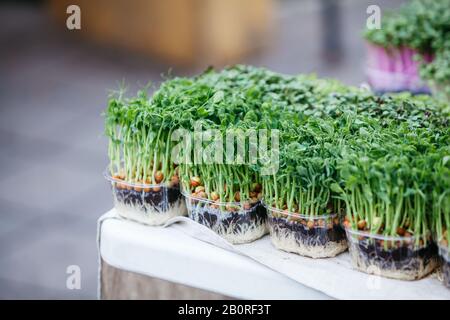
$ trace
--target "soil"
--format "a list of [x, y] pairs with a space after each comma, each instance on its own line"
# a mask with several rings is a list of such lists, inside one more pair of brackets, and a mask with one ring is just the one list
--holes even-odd
[[261, 205], [256, 205], [254, 208], [247, 211], [229, 212], [222, 212], [221, 215], [219, 210], [206, 207], [202, 208], [201, 213], [199, 209], [199, 223], [208, 226], [213, 226], [221, 219], [220, 223], [224, 225], [224, 227], [228, 227], [232, 226], [238, 228], [243, 225], [247, 224], [251, 224], [256, 221], [260, 221], [261, 223], [265, 223], [267, 217], [265, 208]]
[[153, 190], [149, 192], [124, 189], [113, 188], [113, 191], [117, 200], [118, 201], [124, 203], [125, 205], [129, 205], [137, 207], [146, 207], [149, 205], [156, 207], [163, 211], [171, 207], [175, 202], [179, 201], [182, 197], [180, 190], [176, 188], [167, 188], [161, 187], [159, 191], [153, 191]]
[[204, 206], [197, 204], [191, 202], [188, 206], [189, 210], [189, 215], [192, 219], [216, 232], [224, 237], [232, 243], [243, 243], [250, 242], [259, 238], [268, 232], [266, 224], [267, 217], [266, 210], [261, 203], [256, 203], [250, 210], [230, 211], [225, 211], [210, 207], [209, 205]]
[[317, 226], [309, 227], [297, 221], [288, 221], [286, 218], [269, 216], [269, 226], [272, 242], [275, 247], [284, 251], [296, 253], [305, 256], [313, 258], [320, 258], [333, 257], [340, 253], [344, 252], [347, 248], [345, 233], [340, 224], [332, 224], [332, 226]]
[[352, 257], [352, 262], [356, 268], [365, 272], [382, 275], [387, 277], [405, 280], [409, 280], [420, 279], [432, 271], [437, 265], [437, 246], [433, 243], [429, 243], [426, 247], [415, 248], [412, 243], [404, 243], [392, 248], [385, 248], [379, 241], [375, 241], [371, 238], [367, 238], [359, 240], [349, 235], [350, 249], [350, 253]]
[[338, 242], [346, 239], [345, 232], [343, 228], [338, 224], [333, 224], [332, 228], [320, 227], [316, 227], [310, 228], [300, 223], [293, 221], [289, 221], [284, 218], [269, 217], [269, 223], [275, 233], [284, 232], [284, 230], [291, 232], [295, 235], [295, 239], [300, 242], [306, 245], [326, 245], [328, 241]]

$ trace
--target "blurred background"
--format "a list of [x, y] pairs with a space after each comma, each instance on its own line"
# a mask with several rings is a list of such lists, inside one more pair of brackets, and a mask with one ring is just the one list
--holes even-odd
[[[107, 147], [103, 132], [102, 112], [106, 105], [108, 92], [124, 80], [131, 94], [150, 81], [157, 87], [164, 75], [194, 75], [211, 65], [217, 68], [236, 63], [250, 64], [289, 74], [313, 72], [322, 77], [334, 77], [348, 84], [358, 85], [364, 81], [365, 49], [361, 34], [368, 16], [365, 9], [374, 3], [383, 10], [397, 7], [404, 1], [394, 0], [139, 0], [132, 1], [119, 0], [55, 0], [51, 1], [2, 1], [0, 8], [0, 298], [79, 298], [96, 299], [97, 274], [96, 219], [112, 207], [111, 191], [101, 175], [107, 163]], [[66, 289], [66, 270], [69, 265], [78, 265], [81, 269], [81, 290]], [[81, 10], [81, 29], [68, 30], [66, 21], [72, 13], [65, 12], [70, 4], [77, 4]]]

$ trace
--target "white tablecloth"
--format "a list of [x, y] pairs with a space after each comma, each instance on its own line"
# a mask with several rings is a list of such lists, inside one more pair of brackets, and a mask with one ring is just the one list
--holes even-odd
[[251, 299], [309, 299], [331, 298], [346, 299], [450, 299], [450, 291], [441, 284], [435, 274], [419, 281], [403, 281], [384, 278], [355, 271], [351, 267], [348, 253], [342, 254], [335, 258], [325, 259], [312, 259], [276, 250], [271, 244], [269, 235], [248, 244], [232, 245], [207, 228], [185, 217], [174, 218], [164, 227], [154, 227], [146, 226], [119, 218], [113, 209], [99, 219], [98, 228], [99, 256], [112, 265], [118, 268], [225, 294], [233, 297]]

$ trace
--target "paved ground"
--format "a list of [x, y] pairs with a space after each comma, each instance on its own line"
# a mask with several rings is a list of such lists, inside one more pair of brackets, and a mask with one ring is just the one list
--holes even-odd
[[[96, 219], [112, 206], [109, 190], [101, 174], [107, 162], [105, 139], [102, 135], [103, 125], [101, 114], [106, 102], [107, 89], [116, 87], [117, 81], [124, 79], [134, 89], [150, 80], [158, 82], [161, 74], [170, 68], [145, 57], [132, 55], [122, 51], [98, 47], [66, 34], [59, 33], [40, 7], [13, 6], [0, 6], [0, 258], [0, 298], [95, 298], [97, 270], [96, 243]], [[320, 75], [335, 77], [347, 83], [357, 84], [363, 81], [364, 47], [360, 37], [360, 31], [366, 18], [366, 9], [369, 1], [344, 1], [342, 13], [343, 59], [340, 63], [328, 64], [323, 61], [320, 46], [320, 25], [315, 1], [287, 1], [280, 7], [278, 33], [272, 48], [263, 54], [242, 62], [266, 66], [285, 73], [316, 72]], [[66, 290], [66, 267], [73, 264], [80, 265], [82, 273], [82, 290]], [[175, 70], [175, 73], [191, 74], [197, 70]], [[377, 1], [381, 6], [389, 1]]]

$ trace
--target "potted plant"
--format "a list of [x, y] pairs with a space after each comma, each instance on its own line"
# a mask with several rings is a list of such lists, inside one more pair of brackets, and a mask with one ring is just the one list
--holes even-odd
[[433, 226], [436, 242], [439, 248], [439, 252], [442, 262], [442, 266], [443, 282], [446, 287], [450, 288], [450, 243], [449, 239], [450, 217], [450, 150], [447, 146], [440, 149], [435, 155], [433, 171], [433, 188], [432, 192], [433, 198], [433, 205], [432, 216]]
[[161, 117], [158, 109], [147, 97], [143, 90], [135, 98], [125, 99], [121, 93], [109, 100], [108, 107], [105, 114], [106, 122], [106, 134], [109, 139], [109, 152], [110, 163], [105, 173], [105, 177], [111, 184], [115, 206], [119, 215], [125, 218], [151, 225], [159, 225], [163, 224], [172, 217], [186, 214], [186, 208], [179, 189], [178, 167], [171, 162], [170, 149], [172, 144], [170, 140], [171, 124]]
[[448, 19], [450, 15], [450, 1], [413, 0], [401, 6], [398, 10], [385, 13], [382, 18], [381, 28], [365, 29], [364, 36], [367, 41], [367, 74], [368, 80], [376, 92], [383, 92], [410, 91], [416, 93], [428, 93], [429, 90], [419, 75], [419, 69], [421, 65], [430, 63], [433, 59], [442, 39], [447, 39], [449, 30], [448, 25]]
[[343, 212], [343, 203], [338, 199], [334, 199], [331, 187], [335, 173], [336, 156], [334, 143], [337, 142], [335, 129], [332, 121], [326, 121], [325, 119], [309, 118], [302, 123], [287, 122], [283, 125], [284, 129], [282, 144], [280, 152], [282, 166], [277, 173], [264, 179], [264, 201], [268, 211], [271, 240], [275, 247], [282, 250], [314, 258], [332, 257], [348, 249], [344, 231], [340, 224], [340, 219]]
[[352, 264], [358, 270], [387, 277], [405, 280], [420, 279], [433, 271], [437, 264], [436, 255], [436, 247], [432, 239], [431, 226], [428, 216], [432, 204], [430, 191], [432, 187], [430, 168], [432, 164], [430, 157], [436, 144], [431, 143], [432, 138], [426, 129], [418, 129], [413, 133], [407, 124], [394, 123], [391, 127], [379, 127], [365, 128], [367, 139], [349, 138], [349, 147], [341, 153], [341, 158], [338, 162], [339, 182], [333, 185], [333, 189], [341, 194], [341, 199], [345, 202], [346, 214], [344, 225], [346, 230]]
[[[179, 171], [183, 193], [185, 197], [189, 217], [211, 229], [232, 243], [245, 243], [258, 239], [267, 233], [266, 218], [266, 210], [261, 204], [262, 191], [258, 171], [244, 159], [238, 159], [237, 147], [231, 162], [227, 162], [225, 144], [227, 133], [234, 131], [256, 130], [260, 128], [269, 128], [263, 121], [261, 98], [256, 87], [259, 82], [270, 74], [260, 69], [242, 66], [237, 66], [218, 72], [210, 69], [193, 79], [180, 81], [174, 85], [178, 89], [165, 92], [164, 99], [176, 98], [178, 105], [177, 117], [179, 118], [178, 125], [193, 144], [192, 149], [183, 146]], [[203, 152], [211, 142], [201, 140], [207, 132], [217, 132], [222, 141], [223, 151], [214, 149], [212, 153], [223, 153], [223, 161], [203, 162]], [[250, 141], [244, 139], [244, 154], [247, 155], [250, 147]], [[187, 154], [191, 160], [185, 161]]]

